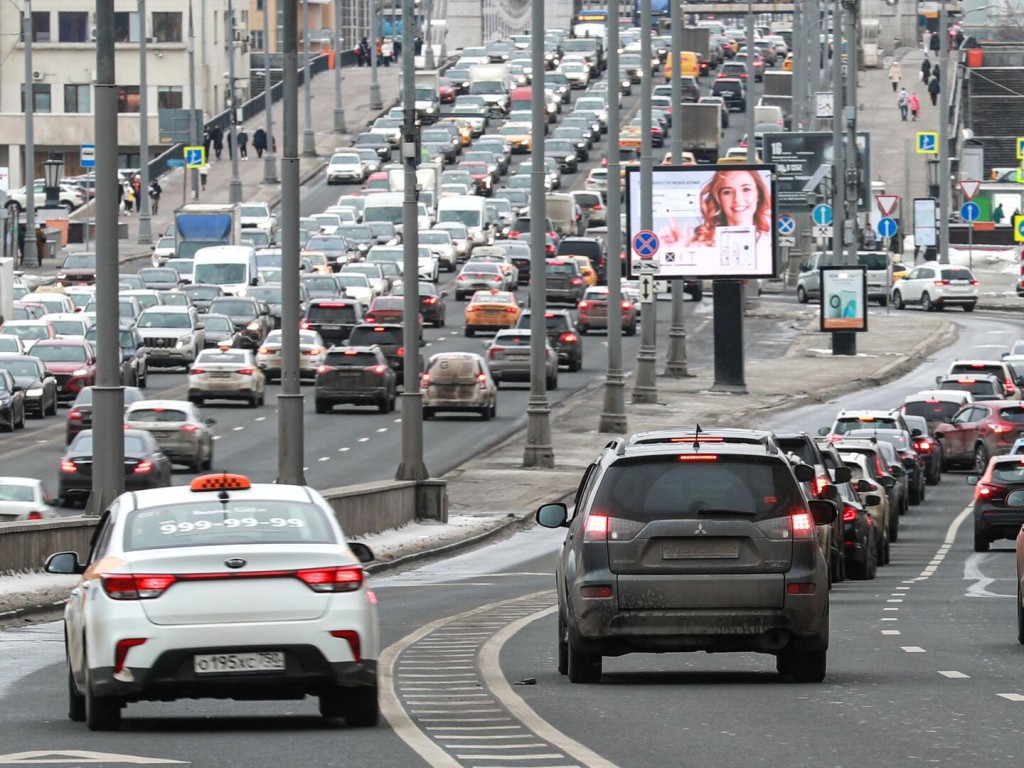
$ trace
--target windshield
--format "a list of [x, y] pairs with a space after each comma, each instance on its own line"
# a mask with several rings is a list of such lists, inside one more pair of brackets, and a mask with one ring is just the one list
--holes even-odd
[[247, 276], [248, 270], [246, 264], [230, 263], [197, 264], [194, 269], [194, 281], [198, 283], [204, 283], [216, 285], [242, 284], [247, 282]]
[[858, 253], [857, 258], [859, 265], [871, 270], [886, 270], [888, 266], [888, 260], [885, 253], [878, 253], [873, 252], [869, 253]]
[[438, 217], [438, 222], [452, 222], [461, 224], [468, 227], [476, 227], [481, 225], [481, 214], [479, 210], [467, 209], [455, 209], [447, 208], [439, 212]]
[[85, 348], [79, 345], [40, 345], [33, 346], [32, 355], [45, 362], [85, 362], [87, 357]]
[[62, 267], [66, 269], [95, 268], [96, 264], [96, 258], [94, 254], [81, 254], [79, 255], [70, 255], [65, 258]]
[[6, 360], [0, 363], [0, 369], [5, 369], [10, 372], [13, 376], [30, 377], [38, 377], [40, 373], [36, 364], [30, 360]]
[[247, 218], [269, 218], [269, 213], [265, 207], [258, 205], [243, 205], [240, 206], [240, 216]]
[[183, 312], [177, 313], [162, 312], [160, 311], [151, 312], [147, 311], [140, 316], [138, 324], [139, 328], [164, 328], [187, 329], [191, 328], [191, 319], [188, 314]]

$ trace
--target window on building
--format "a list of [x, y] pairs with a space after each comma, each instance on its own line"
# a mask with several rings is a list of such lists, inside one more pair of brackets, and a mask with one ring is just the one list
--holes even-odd
[[183, 41], [183, 21], [181, 12], [152, 12], [152, 37], [159, 43], [179, 43]]
[[79, 12], [59, 11], [58, 16], [58, 38], [60, 43], [90, 43], [89, 12]]
[[140, 110], [140, 93], [139, 86], [120, 86], [118, 92], [118, 113], [138, 113]]
[[[50, 113], [52, 110], [51, 87], [49, 84], [33, 84], [32, 87], [33, 112], [37, 114], [42, 113]], [[22, 89], [21, 108], [23, 113], [25, 110], [24, 89]]]
[[75, 85], [67, 83], [64, 87], [64, 113], [89, 113], [91, 110], [91, 86], [86, 84]]
[[253, 30], [250, 34], [250, 42], [252, 50], [265, 51], [264, 38], [264, 32], [261, 30]]
[[180, 86], [160, 86], [158, 89], [158, 109], [183, 109], [183, 88]]
[[139, 42], [140, 38], [139, 13], [135, 12], [115, 12], [114, 17], [114, 39], [115, 43]]
[[32, 41], [42, 43], [51, 42], [51, 14], [47, 11], [33, 11], [31, 20], [32, 26]]

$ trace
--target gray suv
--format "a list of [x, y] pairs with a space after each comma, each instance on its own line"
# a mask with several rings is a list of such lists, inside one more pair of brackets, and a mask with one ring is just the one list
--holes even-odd
[[558, 604], [558, 669], [574, 683], [597, 683], [601, 678], [603, 657], [638, 652], [757, 652], [776, 655], [778, 671], [800, 682], [820, 682], [825, 678], [829, 631], [828, 569], [816, 538], [816, 525], [829, 525], [838, 514], [832, 501], [805, 499], [799, 484], [814, 478], [812, 467], [793, 462], [771, 441], [701, 443], [699, 436], [682, 442], [633, 443], [622, 439], [612, 440], [586, 470], [575, 496], [572, 516], [564, 503], [545, 504], [537, 510], [537, 520], [544, 527], [569, 529], [555, 567]]

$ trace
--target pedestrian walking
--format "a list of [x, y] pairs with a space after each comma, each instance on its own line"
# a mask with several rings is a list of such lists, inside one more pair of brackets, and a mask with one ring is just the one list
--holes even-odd
[[937, 62], [933, 67], [931, 72], [931, 76], [936, 79], [939, 79], [940, 75], [940, 67]]
[[123, 211], [125, 215], [130, 216], [135, 200], [134, 191], [129, 180], [124, 180], [122, 183], [123, 196], [122, 194], [123, 206]]
[[40, 266], [42, 266], [46, 255], [47, 249], [46, 236], [45, 231], [41, 223], [37, 223], [35, 228], [36, 240], [37, 258]]
[[917, 121], [919, 116], [920, 106], [920, 101], [915, 92], [910, 93], [908, 101], [908, 107], [913, 121]]
[[939, 81], [937, 77], [933, 77], [928, 86], [928, 92], [933, 106], [937, 106], [937, 101], [940, 90]]
[[262, 158], [264, 152], [268, 148], [266, 130], [261, 127], [254, 131], [252, 142], [253, 148], [255, 149], [258, 158]]
[[213, 147], [216, 159], [221, 159], [223, 148], [223, 132], [220, 126], [215, 125], [211, 130], [211, 135]]
[[931, 76], [931, 66], [930, 62], [926, 57], [923, 61], [921, 67], [921, 79], [923, 84], [927, 85], [930, 80]]
[[888, 74], [892, 87], [893, 92], [897, 93], [901, 80], [901, 66], [898, 61], [894, 60], [890, 66]]
[[909, 105], [909, 95], [905, 88], [904, 88], [899, 91], [897, 103], [900, 111], [902, 121], [907, 121]]
[[148, 193], [151, 201], [151, 211], [154, 216], [158, 213], [159, 201], [162, 194], [162, 188], [157, 179], [151, 181]]
[[237, 142], [239, 155], [242, 160], [247, 159], [248, 145], [249, 137], [243, 126], [239, 126], [237, 134]]
[[922, 49], [924, 52], [927, 60], [928, 53], [930, 49], [931, 36], [932, 35], [929, 29], [924, 29], [922, 36]]
[[1005, 216], [1001, 202], [992, 212], [992, 220], [995, 225], [1000, 225]]
[[940, 57], [939, 56], [940, 50], [940, 39], [938, 34], [932, 34], [930, 38], [929, 46], [929, 50], [935, 54], [936, 58]]
[[134, 199], [135, 212], [140, 212], [141, 208], [142, 191], [141, 186], [141, 175], [137, 173], [132, 176], [131, 182]]

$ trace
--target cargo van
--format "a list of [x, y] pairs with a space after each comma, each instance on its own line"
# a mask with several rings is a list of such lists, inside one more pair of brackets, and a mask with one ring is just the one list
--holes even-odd
[[255, 247], [246, 245], [225, 245], [204, 247], [195, 252], [193, 259], [193, 284], [219, 285], [226, 294], [238, 296], [245, 296], [249, 287], [260, 285], [263, 281], [258, 272]]
[[585, 225], [581, 210], [570, 193], [548, 193], [546, 197], [546, 211], [560, 237], [578, 236], [584, 233]]
[[394, 224], [397, 232], [401, 233], [403, 222], [403, 209], [404, 193], [398, 192], [379, 192], [366, 196], [366, 201], [363, 211], [363, 222], [367, 223], [374, 222], [382, 222]]
[[438, 202], [437, 217], [437, 223], [455, 222], [466, 227], [471, 246], [484, 245], [490, 245], [494, 239], [494, 234], [486, 208], [486, 202], [484, 198], [476, 195], [458, 195], [441, 198]]
[[757, 104], [754, 108], [754, 120], [755, 124], [775, 124], [781, 131], [784, 126], [784, 114], [781, 106]]
[[[696, 78], [700, 77], [700, 65], [697, 53], [689, 51], [681, 51], [679, 54], [679, 59], [681, 66], [680, 72], [682, 76], [690, 76]], [[673, 70], [673, 57], [670, 56], [666, 58], [664, 66], [664, 78], [667, 83], [671, 81]]]
[[[820, 297], [820, 275], [819, 270], [823, 267], [837, 267], [850, 266], [850, 259], [846, 253], [841, 253], [837, 258], [831, 251], [823, 252], [819, 251], [811, 253], [806, 262], [800, 265], [797, 283], [797, 299], [801, 304]], [[883, 307], [888, 303], [889, 287], [889, 253], [880, 250], [868, 251], [857, 251], [856, 266], [866, 267], [868, 301], [876, 301]]]

